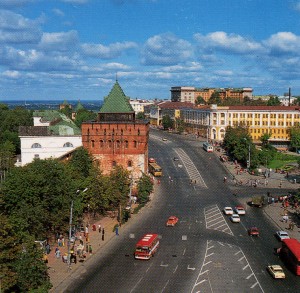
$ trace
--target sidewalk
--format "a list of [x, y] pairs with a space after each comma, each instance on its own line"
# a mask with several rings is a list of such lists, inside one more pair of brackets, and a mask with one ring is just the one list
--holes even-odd
[[[104, 217], [96, 222], [92, 222], [89, 231], [89, 243], [92, 248], [92, 253], [87, 252], [85, 260], [80, 260], [77, 255], [77, 262], [76, 264], [72, 262], [69, 269], [68, 264], [62, 261], [62, 256], [68, 253], [67, 240], [65, 246], [59, 248], [61, 253], [60, 259], [55, 257], [55, 249], [57, 246], [56, 244], [52, 245], [50, 254], [48, 256], [48, 269], [51, 282], [53, 286], [49, 292], [63, 292], [63, 282], [72, 277], [72, 274], [79, 274], [81, 269], [85, 273], [85, 267], [88, 262], [92, 259], [94, 254], [95, 254], [105, 246], [115, 234], [113, 231], [114, 226], [118, 223], [116, 219], [108, 217]], [[97, 227], [100, 223], [102, 229], [104, 228], [104, 240], [102, 240], [102, 230], [100, 234]], [[86, 242], [82, 232], [82, 239], [84, 242], [84, 247], [86, 247]], [[96, 226], [96, 231], [91, 230], [94, 223]], [[78, 245], [80, 241], [76, 240], [76, 244]]]
[[[233, 187], [237, 186], [249, 186], [255, 193], [255, 189], [267, 189], [267, 188], [271, 189], [275, 188], [279, 191], [282, 189], [286, 190], [287, 189], [294, 190], [300, 188], [299, 182], [295, 183], [294, 179], [299, 180], [297, 175], [290, 174], [287, 179], [285, 174], [275, 173], [274, 171], [270, 172], [270, 177], [265, 178], [263, 175], [258, 176], [252, 175], [245, 171], [241, 169], [241, 167], [233, 162], [226, 161], [222, 163], [230, 174], [231, 178], [228, 178], [227, 182]], [[290, 207], [287, 208], [287, 214], [289, 217], [288, 223], [284, 222], [282, 218], [284, 214], [284, 210], [281, 202], [277, 202], [263, 207], [263, 211], [269, 218], [278, 228], [278, 230], [287, 231], [290, 237], [298, 239], [300, 242], [300, 220], [297, 216], [294, 209]], [[294, 230], [289, 229], [289, 225], [291, 220], [295, 223]], [[250, 198], [247, 199], [243, 198], [243, 203], [250, 201]], [[219, 156], [223, 154], [223, 152], [215, 152], [216, 155]], [[254, 187], [256, 182], [258, 187]]]

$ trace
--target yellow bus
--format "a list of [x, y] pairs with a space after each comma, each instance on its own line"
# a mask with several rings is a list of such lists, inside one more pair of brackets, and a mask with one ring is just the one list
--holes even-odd
[[153, 176], [158, 177], [162, 176], [162, 170], [160, 166], [156, 163], [149, 163], [149, 171]]

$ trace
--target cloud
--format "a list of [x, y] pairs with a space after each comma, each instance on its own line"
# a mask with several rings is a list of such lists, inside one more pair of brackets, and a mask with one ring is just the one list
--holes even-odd
[[0, 43], [37, 43], [40, 39], [42, 34], [41, 30], [39, 26], [43, 19], [31, 20], [25, 18], [21, 15], [10, 11], [4, 10], [0, 10]]
[[79, 38], [77, 32], [73, 30], [67, 32], [47, 33], [43, 33], [41, 40], [39, 44], [39, 48], [44, 50], [47, 51], [73, 51], [73, 49], [75, 49], [79, 42]]
[[34, 1], [35, 0], [1, 0], [0, 3], [0, 8], [10, 8], [19, 7], [25, 5]]
[[74, 54], [71, 56], [66, 56], [57, 54], [55, 55], [50, 55], [34, 49], [26, 50], [20, 50], [10, 47], [0, 48], [0, 65], [6, 66], [9, 70], [32, 71], [36, 71], [40, 72], [45, 71], [67, 71], [74, 70], [78, 69], [82, 62], [78, 58], [76, 54]]
[[10, 78], [15, 79], [20, 77], [20, 73], [17, 71], [8, 70], [6, 71], [5, 71], [1, 74], [4, 76]]
[[53, 11], [52, 12], [56, 15], [60, 17], [63, 17], [65, 15], [63, 11], [59, 9], [55, 8], [51, 10]]
[[266, 47], [273, 55], [276, 54], [295, 54], [300, 55], [300, 37], [291, 32], [278, 32], [278, 33], [271, 35], [271, 37], [263, 42]]
[[104, 59], [110, 59], [118, 57], [125, 51], [137, 48], [137, 44], [133, 42], [119, 42], [111, 44], [109, 46], [105, 46], [101, 44], [90, 44], [86, 43], [81, 46], [83, 54], [90, 57], [94, 57]]
[[189, 42], [179, 38], [171, 33], [164, 34], [158, 35], [152, 37], [147, 40], [143, 49], [141, 56], [141, 63], [144, 65], [174, 65], [189, 60], [193, 54], [193, 50], [191, 45]]
[[298, 2], [294, 4], [293, 7], [295, 10], [300, 12], [300, 2]]
[[255, 52], [260, 52], [263, 50], [263, 46], [259, 43], [248, 39], [236, 34], [228, 34], [222, 31], [216, 31], [218, 32], [213, 32], [206, 35], [203, 35], [199, 33], [195, 34], [194, 37], [198, 44], [199, 48], [205, 51], [214, 50], [225, 51], [226, 53], [245, 54], [252, 54]]

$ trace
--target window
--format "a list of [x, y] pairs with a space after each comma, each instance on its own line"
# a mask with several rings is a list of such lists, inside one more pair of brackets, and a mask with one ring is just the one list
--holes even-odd
[[128, 142], [129, 141], [125, 140], [125, 148], [128, 149]]
[[104, 148], [104, 141], [102, 140], [100, 140], [100, 148]]
[[39, 154], [35, 154], [34, 157], [34, 159], [39, 159], [40, 158]]
[[91, 146], [94, 147], [95, 143], [95, 141], [93, 140], [91, 140]]
[[133, 141], [133, 147], [136, 148], [137, 148], [137, 141]]
[[116, 161], [112, 161], [112, 167], [115, 168], [117, 164], [116, 165]]
[[128, 168], [129, 167], [132, 167], [132, 161], [130, 159], [127, 163]]
[[30, 147], [33, 148], [41, 148], [42, 147], [39, 143], [35, 143]]
[[112, 141], [110, 140], [108, 140], [108, 147], [111, 148], [112, 148]]
[[121, 145], [120, 140], [117, 140], [116, 143], [116, 148], [120, 148]]
[[64, 144], [63, 147], [73, 147], [73, 144], [69, 142], [68, 142]]

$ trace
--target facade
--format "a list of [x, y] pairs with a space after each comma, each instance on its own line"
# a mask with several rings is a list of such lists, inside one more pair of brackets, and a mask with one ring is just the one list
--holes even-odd
[[100, 168], [103, 174], [109, 174], [116, 165], [120, 165], [131, 172], [131, 176], [133, 180], [140, 178], [143, 173], [148, 173], [148, 150], [149, 128], [149, 122], [144, 120], [136, 120], [134, 111], [118, 82], [117, 80], [110, 93], [104, 100], [103, 106], [101, 108], [96, 121], [83, 122], [82, 127], [82, 141], [84, 148], [86, 148], [100, 164]]
[[189, 109], [194, 107], [194, 104], [189, 102], [176, 102], [164, 101], [151, 106], [149, 120], [150, 118], [150, 124], [156, 126], [160, 126], [162, 123], [163, 116], [168, 115], [169, 115], [171, 119], [175, 121], [176, 118], [180, 118], [180, 110], [183, 109]]
[[34, 122], [34, 126], [21, 126], [19, 129], [19, 135], [21, 143], [21, 157], [16, 166], [23, 166], [31, 162], [37, 158], [42, 159], [55, 158], [59, 158], [81, 146], [82, 146], [81, 133], [80, 129], [68, 118], [63, 114], [53, 110], [49, 110], [45, 111], [35, 111], [33, 115]]
[[254, 142], [259, 143], [260, 139], [263, 134], [271, 134], [270, 143], [279, 149], [287, 149], [289, 144], [289, 128], [300, 124], [300, 107], [274, 106], [233, 106], [219, 107], [216, 105], [212, 105], [206, 107], [181, 110], [180, 116], [186, 123], [191, 131], [208, 138], [208, 140], [217, 141], [223, 141], [227, 127], [246, 126]]
[[188, 87], [186, 86], [182, 87], [179, 86], [175, 87], [171, 87], [171, 102], [189, 102], [195, 104], [196, 97], [201, 96], [207, 103], [211, 97], [213, 93], [217, 92], [222, 100], [229, 98], [238, 100], [242, 102], [246, 96], [252, 99], [253, 93], [253, 89], [249, 87], [241, 88], [204, 88]]
[[284, 95], [286, 96], [279, 96], [278, 99], [280, 102], [282, 106], [288, 106], [293, 105], [293, 104], [296, 99], [296, 98], [291, 96], [291, 97]]
[[171, 101], [174, 102], [189, 102], [194, 104], [195, 102], [195, 87], [189, 87], [185, 86], [183, 87], [179, 86], [177, 87], [171, 87]]
[[148, 105], [153, 105], [154, 103], [155, 102], [145, 100], [141, 100], [135, 99], [137, 100], [130, 100], [130, 104], [132, 107], [136, 115], [137, 114], [141, 112], [144, 113], [145, 109], [145, 107], [150, 106]]
[[213, 93], [217, 92], [222, 100], [229, 98], [241, 101], [242, 102], [246, 96], [247, 97], [251, 99], [252, 99], [253, 95], [253, 89], [251, 88], [196, 88], [195, 91], [195, 99], [199, 96], [203, 97], [203, 98], [207, 103], [211, 97]]

